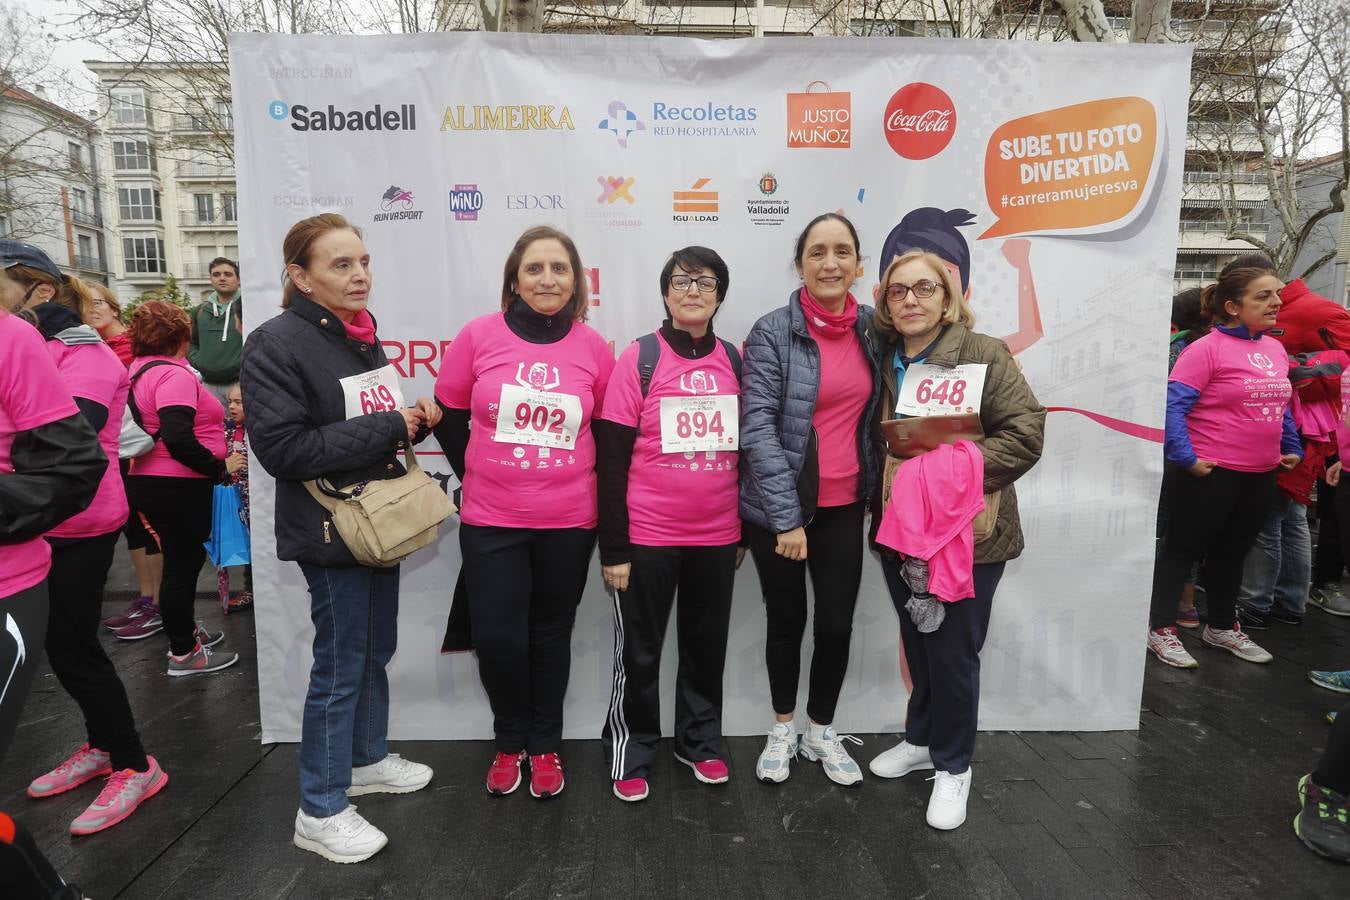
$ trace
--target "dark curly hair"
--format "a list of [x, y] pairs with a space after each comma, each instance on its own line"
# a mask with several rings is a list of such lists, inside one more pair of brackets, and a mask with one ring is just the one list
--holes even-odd
[[137, 357], [156, 356], [175, 356], [191, 337], [191, 321], [187, 312], [177, 305], [163, 301], [152, 300], [142, 304], [136, 309], [129, 326], [129, 332], [133, 355]]

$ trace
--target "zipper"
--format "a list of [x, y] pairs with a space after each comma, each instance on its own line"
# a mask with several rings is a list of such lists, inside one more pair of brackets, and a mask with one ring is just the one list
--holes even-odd
[[331, 524], [330, 520], [325, 519], [322, 524], [324, 544], [331, 544], [331, 539], [330, 528]]

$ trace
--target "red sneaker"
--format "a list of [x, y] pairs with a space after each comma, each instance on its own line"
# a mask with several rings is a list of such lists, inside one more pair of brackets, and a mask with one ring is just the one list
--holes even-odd
[[521, 782], [521, 766], [527, 756], [523, 750], [515, 754], [497, 753], [487, 775], [486, 784], [488, 793], [494, 795], [507, 795], [517, 789]]
[[565, 782], [560, 756], [556, 753], [548, 753], [529, 757], [531, 769], [530, 792], [534, 798], [543, 799], [555, 796], [563, 790]]
[[701, 782], [708, 784], [721, 784], [729, 781], [729, 768], [722, 759], [715, 759], [699, 761], [690, 761], [675, 753], [675, 759], [692, 769], [696, 778]]
[[626, 802], [635, 802], [645, 800], [649, 795], [648, 781], [644, 778], [636, 777], [628, 779], [617, 780], [613, 782], [613, 792], [617, 798]]

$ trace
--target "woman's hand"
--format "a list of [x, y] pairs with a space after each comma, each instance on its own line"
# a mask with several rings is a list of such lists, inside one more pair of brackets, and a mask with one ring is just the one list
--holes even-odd
[[607, 587], [619, 592], [627, 591], [631, 570], [631, 563], [625, 563], [611, 566], [602, 566], [602, 576]]
[[417, 400], [414, 407], [425, 415], [425, 423], [428, 428], [433, 428], [438, 424], [442, 417], [442, 412], [439, 406], [434, 399], [427, 397], [422, 397]]
[[240, 470], [247, 468], [247, 458], [244, 454], [236, 452], [228, 455], [224, 461], [228, 475], [233, 475]]
[[1282, 454], [1279, 466], [1280, 470], [1285, 471], [1290, 471], [1297, 467], [1300, 463], [1302, 458], [1296, 454]]
[[804, 561], [807, 557], [807, 539], [804, 527], [799, 527], [790, 531], [778, 534], [775, 553], [792, 561]]
[[1215, 462], [1207, 460], [1197, 460], [1188, 470], [1190, 474], [1198, 478], [1202, 478], [1208, 476], [1216, 466]]
[[405, 407], [398, 410], [404, 418], [409, 441], [414, 440], [418, 431], [423, 425], [426, 419], [426, 415], [420, 408], [412, 407]]
[[1334, 487], [1338, 486], [1342, 470], [1342, 464], [1339, 460], [1326, 469], [1325, 481], [1329, 486]]

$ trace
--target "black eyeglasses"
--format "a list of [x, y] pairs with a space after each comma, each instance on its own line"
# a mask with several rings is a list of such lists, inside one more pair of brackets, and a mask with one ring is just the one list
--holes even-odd
[[899, 283], [890, 284], [886, 290], [886, 296], [889, 301], [896, 302], [902, 302], [908, 293], [912, 292], [917, 299], [930, 299], [938, 290], [943, 288], [942, 284], [925, 279], [917, 282], [912, 285], [906, 285]]
[[686, 275], [673, 275], [669, 282], [671, 288], [678, 292], [686, 292], [692, 284], [697, 284], [698, 290], [703, 293], [711, 293], [716, 291], [718, 286], [718, 280], [711, 276], [700, 276], [696, 278], [692, 278]]

